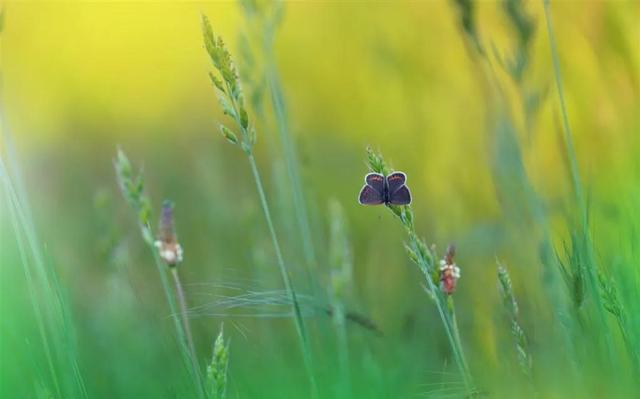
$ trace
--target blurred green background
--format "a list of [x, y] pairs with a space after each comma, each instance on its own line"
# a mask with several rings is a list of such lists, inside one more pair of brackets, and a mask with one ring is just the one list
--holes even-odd
[[[568, 356], [561, 307], [571, 308], [570, 291], [545, 254], [565, 259], [577, 219], [542, 3], [534, 1], [516, 5], [534, 29], [525, 49], [503, 1], [473, 3], [473, 31], [464, 30], [460, 2], [287, 2], [275, 35], [275, 55], [318, 260], [311, 285], [304, 275], [304, 255], [293, 209], [292, 194], [267, 88], [261, 95], [260, 13], [251, 17], [235, 2], [6, 2], [1, 40], [3, 158], [16, 186], [24, 185], [45, 264], [56, 272], [76, 335], [71, 337], [89, 398], [189, 397], [189, 390], [154, 263], [139, 234], [132, 214], [118, 190], [111, 162], [119, 145], [142, 170], [156, 213], [165, 197], [175, 201], [177, 231], [186, 256], [180, 270], [193, 313], [194, 338], [203, 367], [222, 323], [230, 339], [229, 398], [308, 398], [308, 388], [288, 307], [266, 303], [229, 309], [219, 303], [225, 297], [282, 290], [271, 243], [245, 155], [219, 136], [218, 122], [225, 121], [206, 73], [212, 69], [201, 38], [200, 13], [208, 15], [217, 33], [224, 38], [240, 70], [258, 132], [256, 151], [285, 255], [304, 303], [322, 397], [337, 397], [335, 327], [322, 309], [329, 304], [330, 199], [343, 206], [353, 262], [353, 279], [346, 306], [373, 319], [382, 335], [348, 323], [350, 374], [353, 398], [462, 397], [450, 349], [432, 303], [423, 291], [420, 273], [403, 252], [404, 232], [384, 207], [364, 208], [355, 201], [365, 173], [365, 147], [379, 149], [394, 167], [407, 173], [418, 233], [442, 253], [448, 242], [456, 242], [462, 275], [455, 298], [462, 339], [477, 387], [490, 398], [532, 394], [518, 372], [514, 350], [496, 282], [496, 257], [509, 267], [534, 362], [534, 391], [541, 397], [629, 397], [638, 378], [626, 341], [640, 340], [638, 248], [640, 221], [640, 90], [639, 7], [636, 1], [553, 2], [551, 6], [570, 124], [588, 209], [594, 258], [600, 271], [616, 282], [632, 336], [625, 338], [613, 316], [606, 314], [607, 329], [590, 334], [611, 337], [606, 363], [590, 352], [590, 337], [573, 340], [582, 355]], [[16, 237], [7, 196], [3, 195], [0, 258], [0, 397], [13, 398], [50, 397], [53, 393]], [[521, 53], [527, 64], [519, 84], [506, 64]], [[596, 306], [588, 296], [583, 307]]]

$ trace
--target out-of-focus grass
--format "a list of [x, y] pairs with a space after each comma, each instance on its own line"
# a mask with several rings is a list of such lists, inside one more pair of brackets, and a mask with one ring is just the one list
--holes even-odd
[[[640, 325], [640, 273], [637, 268], [639, 228], [639, 97], [638, 4], [624, 2], [550, 3], [566, 101], [588, 216], [593, 261], [606, 284], [596, 283], [577, 310], [557, 265], [585, 266], [571, 256], [573, 238], [582, 236], [562, 138], [562, 125], [541, 1], [518, 4], [531, 18], [534, 30], [527, 48], [528, 64], [517, 80], [500, 63], [520, 53], [523, 42], [502, 3], [477, 2], [472, 17], [487, 61], [478, 60], [459, 24], [459, 7], [453, 3], [288, 3], [274, 40], [275, 65], [287, 107], [288, 131], [296, 143], [296, 173], [300, 181], [317, 259], [314, 277], [318, 288], [328, 287], [331, 269], [328, 200], [333, 197], [342, 207], [353, 258], [352, 292], [342, 305], [370, 317], [384, 334], [380, 335], [346, 321], [346, 344], [337, 338], [335, 325], [322, 309], [334, 300], [321, 288], [315, 298], [302, 300], [322, 398], [335, 396], [348, 376], [353, 397], [410, 397], [419, 393], [441, 396], [463, 392], [444, 333], [402, 249], [403, 231], [388, 220], [382, 209], [358, 207], [355, 198], [366, 170], [362, 152], [367, 144], [383, 151], [396, 168], [406, 171], [415, 201], [416, 229], [442, 248], [455, 240], [462, 274], [455, 296], [461, 336], [476, 386], [491, 397], [512, 397], [523, 389], [511, 332], [506, 325], [495, 273], [495, 256], [507, 264], [533, 364], [531, 382], [540, 397], [630, 395], [636, 375]], [[187, 261], [180, 272], [192, 307], [232, 303], [212, 316], [193, 311], [192, 326], [201, 368], [211, 362], [212, 341], [223, 320], [230, 340], [227, 397], [305, 397], [309, 393], [300, 352], [289, 350], [296, 341], [267, 231], [244, 156], [219, 138], [216, 122], [223, 119], [207, 78], [208, 62], [200, 36], [199, 13], [208, 14], [240, 65], [243, 61], [236, 34], [251, 26], [237, 4], [145, 3], [7, 3], [1, 49], [3, 131], [10, 127], [30, 204], [45, 266], [55, 268], [74, 331], [64, 355], [75, 357], [89, 397], [183, 397], [190, 393], [159, 280], [113, 179], [111, 159], [118, 143], [143, 165], [150, 199], [157, 210], [162, 199], [171, 196], [180, 210], [177, 225]], [[0, 397], [30, 397], [54, 390], [22, 267], [17, 235], [11, 223], [11, 204], [3, 191], [0, 250]], [[298, 287], [305, 287], [305, 258], [285, 162], [263, 176], [286, 258]], [[265, 171], [279, 162], [278, 125], [266, 96], [256, 147], [258, 166]], [[594, 320], [595, 295], [613, 291], [623, 310], [620, 317], [605, 310], [602, 322]], [[61, 376], [72, 376], [70, 366], [55, 366]], [[2, 161], [10, 155], [3, 136]], [[348, 345], [348, 363], [339, 353]], [[608, 331], [611, 343], [600, 341]]]

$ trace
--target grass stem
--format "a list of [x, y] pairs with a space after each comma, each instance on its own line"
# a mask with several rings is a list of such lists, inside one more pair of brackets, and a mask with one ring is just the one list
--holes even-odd
[[301, 343], [305, 367], [308, 373], [313, 397], [317, 397], [317, 385], [312, 366], [311, 356], [308, 339], [301, 311], [294, 287], [289, 273], [284, 262], [278, 239], [273, 223], [270, 211], [257, 165], [254, 157], [251, 152], [248, 156], [251, 169], [255, 182], [260, 201], [272, 241], [277, 260], [278, 265], [287, 293], [291, 300], [296, 328]]
[[30, 299], [35, 313], [38, 330], [43, 346], [47, 363], [55, 391], [58, 397], [62, 397], [62, 392], [60, 386], [59, 379], [54, 364], [52, 351], [48, 336], [46, 332], [43, 311], [38, 298], [36, 290], [36, 284], [27, 255], [24, 241], [19, 229], [19, 225], [16, 214], [19, 211], [15, 193], [10, 185], [9, 177], [5, 172], [4, 164], [0, 158], [0, 174], [2, 175], [12, 224], [14, 231], [27, 284]]
[[289, 130], [289, 126], [284, 97], [277, 72], [272, 47], [268, 46], [266, 51], [267, 55], [267, 69], [266, 78], [270, 89], [272, 106], [274, 110], [277, 124], [277, 130], [279, 134], [284, 155], [287, 170], [292, 187], [294, 210], [301, 237], [307, 270], [306, 271], [311, 289], [314, 285], [313, 273], [317, 262], [315, 250], [311, 233], [309, 218], [303, 191], [298, 172], [298, 163], [295, 148]]
[[[58, 280], [55, 268], [46, 263], [29, 207], [26, 191], [21, 184], [20, 172], [13, 148], [11, 137], [5, 127], [0, 124], [15, 179], [15, 184], [11, 178], [10, 173], [2, 158], [0, 158], [0, 173], [8, 200], [12, 223], [18, 244], [22, 264], [38, 326], [38, 331], [42, 341], [54, 388], [59, 397], [70, 396], [81, 398], [88, 397], [83, 377], [78, 364], [74, 327], [68, 313], [69, 306]], [[55, 370], [61, 363], [67, 365], [72, 369], [71, 373], [60, 375]], [[28, 261], [27, 246], [33, 263]], [[24, 241], [20, 233], [20, 226], [24, 233]]]
[[583, 266], [586, 270], [590, 289], [596, 308], [596, 313], [599, 323], [603, 326], [606, 349], [606, 357], [610, 360], [611, 352], [613, 345], [604, 313], [604, 308], [599, 288], [593, 245], [589, 231], [588, 208], [584, 198], [572, 133], [569, 121], [567, 108], [565, 99], [558, 52], [549, 5], [550, 0], [542, 0], [543, 4], [549, 43], [556, 87], [559, 99], [563, 128], [565, 147], [569, 164], [570, 173], [577, 205], [580, 216], [580, 226], [583, 242], [581, 246], [584, 253]]
[[[411, 259], [424, 275], [426, 282], [426, 290], [435, 304], [450, 344], [466, 389], [469, 394], [473, 394], [474, 390], [468, 364], [464, 355], [455, 316], [455, 310], [453, 306], [453, 297], [446, 298], [442, 291], [434, 283], [432, 274], [435, 270], [434, 255], [422, 240], [418, 238], [415, 228], [413, 211], [410, 205], [400, 206], [388, 205], [386, 206], [404, 227], [409, 241], [405, 247]], [[371, 171], [387, 176], [392, 172], [381, 155], [368, 148], [367, 153], [367, 162]], [[449, 301], [447, 306], [446, 301]]]
[[[166, 273], [167, 266], [159, 257], [156, 249], [152, 243], [148, 243], [153, 254], [154, 262], [159, 273], [165, 297], [169, 306], [170, 313], [177, 333], [181, 354], [186, 367], [189, 371], [196, 387], [197, 394], [200, 398], [204, 397], [204, 388], [193, 345], [190, 333], [186, 332], [186, 327], [180, 320], [178, 314], [178, 307], [170, 286]], [[176, 297], [183, 296], [183, 300], [177, 299], [180, 301], [185, 301], [181, 286], [178, 294], [179, 279], [176, 288]], [[142, 230], [149, 229], [148, 233], [143, 232], [143, 237], [146, 234], [151, 234], [148, 226], [141, 226]], [[186, 312], [186, 309], [180, 313]]]
[[177, 268], [175, 266], [170, 268], [174, 283], [176, 295], [181, 317], [186, 340], [190, 354], [191, 365], [196, 374], [197, 379], [200, 386], [203, 386], [200, 373], [193, 339], [189, 320], [186, 299]]
[[240, 138], [226, 126], [221, 125], [221, 131], [227, 140], [233, 144], [239, 144], [243, 151], [247, 155], [261, 205], [267, 224], [276, 256], [279, 269], [287, 294], [290, 298], [297, 332], [301, 345], [304, 362], [311, 388], [311, 394], [314, 399], [318, 395], [317, 386], [313, 369], [309, 342], [300, 307], [289, 271], [286, 267], [258, 168], [253, 152], [253, 147], [256, 142], [256, 130], [250, 119], [244, 104], [244, 99], [240, 80], [234, 62], [221, 37], [215, 35], [212, 27], [207, 17], [202, 15], [202, 27], [205, 46], [218, 75], [210, 73], [210, 77], [217, 91], [219, 101], [224, 111], [235, 122], [240, 134]]

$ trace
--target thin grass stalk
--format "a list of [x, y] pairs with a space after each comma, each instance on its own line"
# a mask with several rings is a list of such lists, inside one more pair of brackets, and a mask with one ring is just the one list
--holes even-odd
[[339, 368], [342, 381], [342, 393], [345, 398], [351, 397], [352, 390], [351, 381], [351, 376], [349, 363], [349, 349], [347, 332], [346, 327], [346, 320], [344, 306], [340, 303], [334, 303], [333, 308], [334, 313], [333, 318], [336, 329]]
[[137, 215], [136, 221], [140, 230], [141, 237], [151, 252], [160, 277], [162, 287], [176, 331], [181, 355], [186, 369], [193, 380], [198, 398], [204, 397], [204, 388], [195, 353], [190, 350], [186, 333], [179, 315], [178, 308], [166, 272], [167, 265], [162, 261], [155, 246], [150, 222], [151, 208], [150, 201], [144, 192], [144, 181], [142, 175], [134, 176], [131, 164], [122, 150], [118, 150], [114, 165], [117, 179], [123, 195]]
[[280, 1], [275, 1], [259, 5], [251, 1], [241, 1], [247, 22], [257, 27], [254, 32], [262, 57], [262, 79], [269, 92], [272, 108], [274, 112], [276, 128], [282, 149], [285, 166], [290, 184], [295, 218], [298, 232], [302, 247], [309, 287], [315, 292], [315, 285], [314, 272], [317, 266], [317, 258], [311, 228], [309, 213], [306, 203], [299, 173], [299, 163], [297, 157], [295, 144], [290, 133], [290, 127], [284, 93], [280, 82], [274, 48], [275, 33], [282, 20], [284, 3]]
[[[445, 311], [445, 307], [443, 303], [443, 296], [438, 288], [433, 281], [431, 273], [432, 268], [429, 262], [424, 256], [418, 255], [417, 259], [427, 282], [427, 292], [431, 297], [435, 304], [449, 342], [454, 354], [459, 371], [464, 381], [465, 387], [468, 392], [473, 392], [473, 385], [470, 376], [469, 367], [463, 352], [456, 319], [452, 298], [449, 306], [447, 307], [448, 311]], [[416, 238], [410, 238], [412, 247], [419, 254], [419, 245]], [[411, 232], [410, 236], [416, 237], [415, 230], [411, 222]]]
[[[1, 95], [4, 87], [3, 75], [0, 68], [0, 129], [11, 172], [0, 155], [0, 175], [3, 181], [13, 228], [18, 245], [23, 268], [28, 287], [30, 300], [36, 316], [37, 327], [45, 350], [45, 356], [56, 394], [61, 398], [63, 390], [60, 383], [60, 379], [55, 370], [54, 349], [58, 356], [66, 357], [65, 363], [73, 369], [73, 391], [83, 398], [88, 396], [82, 375], [79, 370], [76, 350], [74, 344], [71, 340], [75, 338], [72, 325], [65, 311], [68, 306], [61, 293], [61, 288], [58, 283], [55, 268], [46, 266], [29, 207], [28, 197], [22, 181], [19, 165], [15, 155], [12, 138], [4, 121], [4, 102]], [[3, 6], [0, 10], [0, 34], [3, 30], [5, 22], [5, 10]], [[26, 246], [30, 249], [34, 266], [28, 259]], [[20, 233], [20, 224], [26, 238], [26, 244]], [[47, 310], [43, 310], [42, 299]], [[48, 334], [53, 335], [53, 339], [49, 338]], [[14, 175], [12, 180], [11, 171]]]
[[244, 99], [240, 82], [235, 65], [221, 37], [216, 37], [207, 16], [202, 15], [202, 28], [205, 47], [218, 74], [210, 73], [210, 78], [217, 91], [219, 101], [224, 111], [233, 121], [239, 131], [240, 137], [226, 126], [221, 125], [221, 133], [231, 144], [239, 144], [247, 156], [254, 180], [263, 212], [269, 231], [276, 256], [279, 270], [286, 290], [291, 302], [297, 334], [301, 345], [303, 360], [310, 384], [312, 397], [317, 397], [317, 386], [314, 373], [309, 342], [300, 307], [289, 271], [284, 261], [277, 234], [275, 229], [260, 175], [253, 152], [253, 147], [256, 142], [256, 130], [250, 119], [244, 104]]
[[22, 235], [20, 234], [18, 221], [16, 215], [17, 207], [10, 183], [5, 173], [4, 164], [0, 158], [0, 172], [3, 179], [9, 212], [18, 247], [29, 292], [30, 301], [34, 310], [37, 327], [44, 349], [48, 368], [57, 397], [61, 398], [63, 397], [54, 363], [50, 342], [45, 330], [45, 325], [43, 313], [35, 288], [36, 284], [31, 269]]
[[313, 274], [317, 264], [316, 254], [312, 237], [307, 207], [298, 170], [298, 164], [295, 147], [289, 132], [289, 125], [284, 97], [279, 80], [273, 53], [272, 46], [268, 45], [266, 50], [267, 54], [267, 79], [270, 90], [272, 106], [274, 110], [277, 124], [277, 130], [279, 134], [282, 145], [287, 170], [292, 187], [294, 208], [303, 246], [303, 251], [307, 267], [307, 276], [309, 281], [310, 287], [314, 286]]
[[349, 346], [346, 326], [347, 316], [345, 308], [347, 290], [352, 287], [352, 262], [345, 219], [341, 205], [337, 200], [332, 200], [329, 205], [330, 225], [330, 236], [329, 255], [331, 271], [330, 282], [331, 313], [336, 332], [338, 355], [338, 360], [341, 382], [341, 394], [346, 398], [351, 397], [352, 393], [351, 375], [349, 361]]
[[173, 204], [170, 200], [165, 200], [162, 206], [161, 215], [158, 224], [158, 235], [153, 245], [157, 250], [158, 255], [169, 269], [173, 279], [176, 299], [178, 304], [184, 333], [190, 356], [191, 366], [196, 374], [197, 382], [202, 388], [202, 393], [206, 394], [206, 387], [199, 371], [199, 367], [188, 315], [186, 298], [177, 268], [183, 261], [183, 251], [176, 234], [173, 208]]
[[543, 0], [546, 24], [556, 87], [559, 99], [563, 128], [563, 135], [569, 162], [571, 179], [582, 222], [586, 224], [587, 218], [587, 211], [586, 204], [583, 198], [583, 193], [572, 135], [572, 133], [569, 122], [564, 93], [562, 77], [561, 76], [557, 46], [549, 7], [549, 0]]
[[[388, 205], [386, 206], [405, 228], [409, 241], [405, 246], [409, 257], [418, 267], [425, 277], [426, 283], [426, 292], [434, 302], [456, 360], [457, 365], [464, 382], [465, 387], [469, 394], [474, 394], [473, 384], [466, 359], [462, 349], [453, 303], [453, 298], [446, 298], [433, 281], [434, 263], [434, 255], [424, 243], [418, 237], [415, 230], [414, 217], [411, 205], [400, 206]], [[368, 148], [367, 157], [369, 168], [374, 172], [389, 176], [391, 171], [381, 155]]]
[[[176, 293], [176, 297], [178, 304], [188, 347], [190, 354], [191, 363], [194, 370], [199, 371], [199, 368], [194, 344], [189, 320], [185, 294], [181, 282], [176, 266], [170, 268], [174, 283]], [[202, 385], [202, 380], [198, 382]], [[198, 371], [198, 377], [200, 374]]]
[[569, 122], [560, 68], [558, 51], [549, 7], [550, 3], [549, 0], [543, 0], [546, 24], [551, 56], [553, 67], [555, 82], [559, 100], [562, 119], [564, 139], [573, 187], [580, 216], [581, 228], [584, 242], [586, 259], [585, 266], [587, 273], [592, 296], [596, 306], [596, 312], [599, 321], [605, 331], [605, 339], [608, 350], [606, 355], [610, 357], [610, 352], [613, 346], [608, 326], [605, 318], [603, 302], [599, 291], [595, 258], [593, 254], [593, 244], [591, 240], [589, 231], [588, 210], [584, 198], [571, 128]]
[[[193, 340], [188, 336], [178, 315], [183, 313], [178, 311], [178, 307], [171, 289], [171, 285], [166, 275], [166, 266], [160, 258], [155, 247], [152, 243], [148, 244], [153, 255], [155, 265], [159, 273], [163, 289], [169, 308], [174, 325], [177, 333], [180, 350], [186, 368], [194, 381], [199, 398], [204, 396], [202, 379], [197, 362], [195, 351], [191, 349], [193, 344], [188, 343]], [[148, 233], [142, 233], [151, 235], [149, 226], [141, 226]]]
[[[462, 363], [464, 370], [466, 374], [466, 378], [470, 380], [470, 373], [469, 368], [464, 351], [462, 343], [458, 326], [453, 297], [450, 295], [446, 297], [448, 313], [449, 318], [453, 337], [456, 343], [459, 352], [460, 360]], [[467, 383], [470, 384], [470, 382]]]
[[294, 318], [297, 332], [301, 341], [304, 361], [309, 377], [312, 391], [312, 395], [317, 396], [317, 386], [312, 366], [310, 349], [307, 335], [300, 307], [290, 275], [284, 262], [277, 235], [275, 230], [260, 176], [253, 153], [248, 155], [250, 165], [263, 211], [268, 227], [276, 256], [281, 276], [285, 285], [285, 289], [290, 297], [294, 314]]
[[[559, 328], [564, 343], [563, 347], [567, 349], [573, 377], [578, 378], [579, 372], [579, 365], [574, 361], [578, 345], [565, 316], [570, 310], [563, 297], [558, 296], [557, 283], [558, 277], [563, 277], [560, 272], [562, 268], [553, 250], [551, 231], [548, 220], [543, 211], [542, 201], [538, 198], [526, 173], [522, 173], [520, 177], [534, 219], [542, 228], [543, 237], [541, 243], [542, 251], [540, 255], [544, 267], [542, 279], [544, 289], [554, 310], [553, 314], [557, 322], [553, 324]], [[482, 51], [483, 46], [477, 31], [473, 29], [470, 33], [474, 36], [474, 43], [480, 43], [480, 50], [470, 49], [472, 58], [480, 67], [483, 86], [487, 100], [489, 113], [497, 116], [497, 129], [516, 129], [512, 122], [513, 118], [510, 114], [507, 94], [501, 84], [497, 73], [486, 52]], [[535, 28], [521, 3], [507, 0], [502, 3], [508, 13], [507, 18], [512, 24], [519, 39], [515, 57], [529, 57], [531, 37]], [[529, 124], [532, 117], [526, 105], [526, 97], [524, 93], [524, 74], [530, 64], [529, 60], [520, 65], [521, 69], [517, 71], [502, 62], [502, 57], [498, 55], [498, 61], [516, 83], [527, 123], [525, 128], [529, 130]], [[462, 14], [466, 14], [466, 20], [474, 21], [473, 8], [473, 3], [466, 1], [460, 1]], [[519, 159], [522, 150], [516, 148]], [[579, 318], [579, 314], [575, 311], [572, 316]], [[514, 18], [517, 13], [520, 17]], [[530, 134], [525, 135], [530, 139]]]
[[[72, 341], [75, 336], [71, 321], [66, 315], [67, 304], [59, 286], [55, 269], [46, 265], [35, 229], [24, 190], [17, 191], [12, 182], [5, 164], [0, 157], [0, 170], [8, 198], [12, 222], [17, 238], [25, 275], [28, 281], [30, 296], [36, 315], [39, 333], [42, 339], [48, 364], [56, 391], [64, 393], [68, 396], [72, 394], [82, 398], [88, 397], [84, 381], [79, 369], [75, 346]], [[66, 381], [66, 386], [60, 385], [60, 377], [54, 370], [59, 361], [71, 367], [73, 371], [71, 381]], [[3, 129], [3, 135], [9, 154], [13, 153], [12, 143], [8, 132]], [[13, 169], [19, 178], [19, 172], [16, 158], [11, 158]], [[31, 269], [25, 246], [28, 247], [35, 266]], [[26, 238], [26, 244], [20, 237], [19, 227], [21, 225]], [[40, 302], [44, 300], [44, 308]]]

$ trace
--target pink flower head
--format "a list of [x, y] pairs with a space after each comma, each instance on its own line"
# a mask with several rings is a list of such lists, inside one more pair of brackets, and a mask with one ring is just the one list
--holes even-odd
[[456, 288], [457, 281], [460, 277], [460, 268], [455, 263], [453, 259], [455, 255], [455, 247], [450, 244], [444, 257], [440, 262], [440, 287], [443, 292], [448, 295], [453, 294]]

